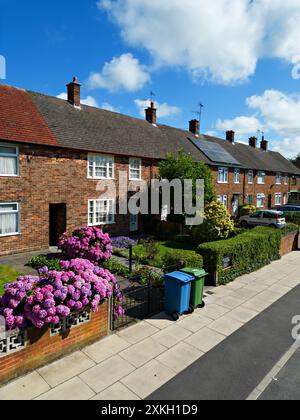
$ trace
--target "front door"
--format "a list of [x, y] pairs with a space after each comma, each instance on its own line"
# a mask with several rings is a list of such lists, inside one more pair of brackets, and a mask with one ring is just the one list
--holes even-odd
[[269, 194], [268, 197], [268, 209], [272, 209], [272, 194]]
[[236, 217], [238, 216], [239, 206], [239, 196], [238, 194], [234, 194], [233, 196], [232, 207], [232, 211], [234, 216]]
[[131, 214], [130, 217], [130, 232], [137, 232], [138, 230], [138, 215]]
[[49, 233], [50, 239], [49, 237], [50, 246], [58, 246], [58, 241], [62, 234], [65, 233], [67, 226], [67, 213], [66, 204], [50, 204], [49, 209]]

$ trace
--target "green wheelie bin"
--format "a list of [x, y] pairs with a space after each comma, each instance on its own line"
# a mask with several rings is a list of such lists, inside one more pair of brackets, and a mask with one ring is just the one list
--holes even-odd
[[201, 269], [197, 269], [186, 267], [188, 268], [181, 269], [182, 272], [191, 275], [195, 277], [195, 281], [192, 283], [191, 298], [190, 304], [192, 308], [196, 309], [197, 308], [203, 308], [205, 307], [205, 303], [203, 299], [204, 289], [205, 278], [208, 274], [205, 270]]

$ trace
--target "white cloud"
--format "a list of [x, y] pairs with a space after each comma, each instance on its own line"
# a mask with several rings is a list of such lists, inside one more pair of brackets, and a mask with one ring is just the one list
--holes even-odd
[[[255, 111], [255, 115], [250, 117], [246, 116], [242, 116], [229, 120], [218, 120], [216, 128], [225, 130], [230, 129], [236, 130], [238, 137], [249, 135], [255, 135], [258, 129], [267, 132], [271, 142], [271, 149], [279, 152], [288, 157], [296, 156], [300, 150], [300, 94], [287, 94], [277, 90], [267, 90], [261, 95], [255, 95], [247, 98], [246, 103], [251, 110]], [[272, 140], [274, 136], [276, 140]]]
[[111, 62], [106, 62], [100, 73], [91, 73], [91, 74], [88, 80], [88, 87], [91, 89], [103, 88], [113, 92], [115, 91], [122, 90], [133, 92], [141, 89], [150, 79], [149, 73], [147, 71], [146, 67], [140, 64], [139, 60], [135, 58], [132, 54], [124, 54], [119, 57], [114, 57]]
[[155, 67], [171, 66], [187, 68], [195, 78], [204, 77], [216, 82], [224, 84], [231, 84], [244, 81], [254, 74], [258, 60], [262, 58], [277, 58], [292, 63], [296, 56], [300, 54], [300, 0], [294, 0], [224, 0], [172, 0], [172, 7], [167, 1], [153, 0], [146, 2], [142, 0], [99, 0], [97, 4], [100, 10], [105, 10], [120, 28], [122, 37], [131, 47], [144, 48], [153, 56]]
[[[170, 105], [166, 103], [158, 103], [157, 101], [156, 105], [157, 111], [157, 117], [160, 118], [169, 118], [173, 117], [177, 115], [182, 111], [179, 107]], [[150, 98], [149, 100], [144, 100], [136, 99], [134, 102], [139, 111], [139, 113], [143, 118], [145, 115], [145, 109], [149, 107], [150, 102]]]
[[240, 116], [235, 118], [230, 120], [231, 119], [223, 120], [219, 119], [216, 124], [216, 128], [219, 130], [223, 130], [224, 132], [228, 130], [232, 130], [236, 132], [237, 139], [245, 139], [246, 136], [249, 136], [257, 133], [258, 130], [264, 130], [262, 123], [255, 117]]

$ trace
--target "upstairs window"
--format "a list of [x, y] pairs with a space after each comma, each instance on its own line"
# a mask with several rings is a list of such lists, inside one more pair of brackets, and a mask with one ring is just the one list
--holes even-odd
[[265, 184], [266, 173], [261, 171], [259, 171], [258, 174], [258, 184], [261, 185]]
[[235, 184], [239, 184], [240, 182], [240, 169], [235, 169], [234, 172], [234, 182]]
[[19, 222], [20, 218], [19, 209], [19, 204], [17, 203], [0, 203], [0, 236], [6, 236], [15, 235], [19, 234]]
[[88, 177], [92, 179], [113, 179], [114, 177], [114, 158], [110, 156], [98, 155], [88, 155]]
[[248, 184], [253, 184], [254, 182], [254, 173], [251, 169], [249, 172], [248, 170]]
[[8, 144], [0, 143], [0, 176], [18, 176], [19, 174], [19, 151], [18, 147], [9, 145]]
[[219, 168], [218, 173], [218, 183], [224, 183], [222, 184], [228, 183], [228, 168], [221, 167], [223, 168]]
[[281, 185], [282, 181], [281, 173], [277, 173], [276, 176], [276, 185]]
[[137, 180], [141, 180], [142, 178], [142, 163], [141, 159], [131, 158], [130, 161], [130, 171], [129, 176], [131, 181]]
[[285, 175], [284, 181], [285, 185], [288, 185], [289, 183], [289, 176], [287, 175]]

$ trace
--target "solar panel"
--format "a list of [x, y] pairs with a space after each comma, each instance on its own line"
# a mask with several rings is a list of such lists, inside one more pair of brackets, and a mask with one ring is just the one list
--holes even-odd
[[221, 163], [226, 163], [232, 165], [236, 165], [240, 166], [241, 164], [227, 151], [223, 148], [220, 144], [200, 139], [191, 138], [192, 143], [212, 161], [214, 162]]

